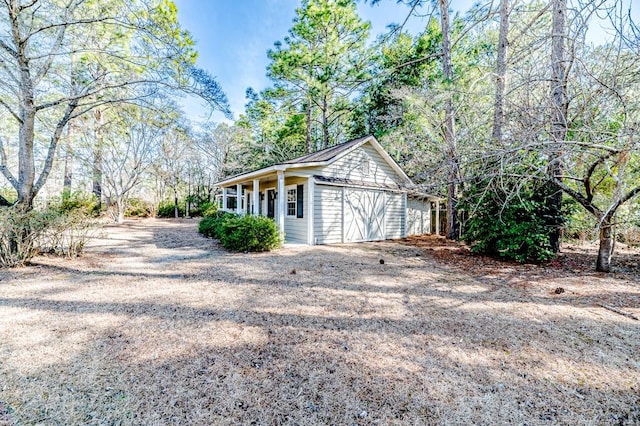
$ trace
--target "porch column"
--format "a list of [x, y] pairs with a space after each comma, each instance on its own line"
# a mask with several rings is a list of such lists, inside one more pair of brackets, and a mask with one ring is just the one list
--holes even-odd
[[314, 177], [310, 176], [308, 179], [307, 184], [308, 189], [307, 190], [306, 202], [308, 207], [307, 212], [307, 242], [310, 246], [315, 244], [314, 231], [314, 190], [315, 184]]
[[285, 184], [285, 180], [284, 171], [278, 171], [277, 174], [277, 223], [280, 228], [281, 233], [284, 234], [285, 216], [285, 205], [286, 197]]
[[259, 203], [260, 199], [259, 194], [259, 180], [254, 178], [253, 183], [253, 195], [252, 193], [253, 199], [252, 203], [253, 205], [253, 210], [254, 208], [253, 215], [258, 217], [259, 213]]
[[222, 196], [222, 209], [223, 211], [227, 211], [227, 188], [223, 187], [222, 190], [223, 191]]
[[238, 183], [240, 184], [236, 184], [236, 200], [237, 198], [236, 212], [237, 214], [241, 215], [243, 214], [242, 205], [242, 198], [243, 200], [242, 191], [242, 184]]
[[440, 234], [440, 216], [439, 218], [440, 212], [440, 204], [439, 200], [436, 200], [436, 205], [435, 203], [436, 209], [435, 217], [436, 223], [435, 229], [436, 231], [436, 235], [439, 236]]

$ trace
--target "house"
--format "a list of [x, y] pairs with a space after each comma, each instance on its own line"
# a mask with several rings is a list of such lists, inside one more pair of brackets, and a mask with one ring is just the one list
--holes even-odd
[[222, 190], [219, 200], [219, 207], [223, 210], [246, 214], [263, 215], [273, 218], [284, 232], [286, 243], [321, 244], [383, 240], [433, 232], [439, 234], [440, 226], [440, 203], [438, 198], [417, 191], [413, 183], [372, 135], [337, 145], [326, 149], [265, 168], [231, 177], [217, 183]]

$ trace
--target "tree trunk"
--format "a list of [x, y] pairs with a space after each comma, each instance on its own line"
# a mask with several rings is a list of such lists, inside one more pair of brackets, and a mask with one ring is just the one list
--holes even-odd
[[504, 103], [506, 88], [507, 58], [508, 50], [509, 14], [509, 0], [501, 0], [500, 5], [500, 25], [498, 43], [496, 66], [496, 81], [494, 107], [494, 116], [493, 123], [492, 138], [496, 144], [502, 144], [503, 140], [504, 115]]
[[62, 199], [67, 199], [70, 197], [72, 189], [72, 174], [73, 176], [72, 167], [73, 167], [72, 162], [72, 156], [70, 147], [66, 147], [65, 151], [64, 166], [64, 175], [62, 195]]
[[115, 201], [116, 211], [115, 220], [117, 224], [120, 224], [124, 222], [125, 214], [125, 205], [124, 200], [122, 196], [118, 196], [117, 198], [116, 196], [116, 203]]
[[328, 110], [328, 104], [326, 94], [323, 99], [322, 114], [322, 120], [323, 142], [323, 148], [325, 149], [329, 147], [329, 137], [328, 118], [327, 114]]
[[[459, 224], [457, 216], [457, 201], [458, 193], [459, 165], [457, 157], [457, 147], [454, 123], [454, 112], [452, 95], [449, 90], [445, 107], [444, 137], [448, 171], [447, 196], [447, 238], [457, 240], [459, 237]], [[450, 89], [453, 77], [450, 46], [450, 26], [448, 5], [446, 0], [440, 0], [440, 9], [442, 33], [442, 53], [443, 75], [447, 89]]]
[[176, 219], [179, 218], [178, 198], [178, 196], [176, 188], [174, 185], [174, 216]]
[[306, 113], [306, 149], [306, 153], [309, 154], [313, 152], [312, 150], [311, 131], [311, 127], [312, 123], [311, 118], [312, 118], [311, 111], [311, 100], [307, 98]]
[[102, 138], [102, 115], [100, 109], [94, 109], [94, 120], [95, 132], [94, 130], [95, 139], [93, 147], [93, 161], [92, 170], [93, 186], [92, 191], [97, 200], [97, 206], [99, 210], [101, 208], [102, 192], [102, 180], [103, 176], [102, 163], [102, 147], [103, 143]]
[[73, 161], [72, 152], [72, 148], [73, 126], [71, 123], [68, 123], [67, 134], [67, 144], [65, 148], [64, 167], [64, 178], [63, 183], [62, 196], [63, 200], [67, 199], [70, 197], [72, 189]]
[[614, 239], [612, 226], [610, 218], [605, 218], [600, 225], [599, 240], [599, 247], [596, 265], [596, 271], [603, 272], [611, 272], [610, 263], [614, 248]]
[[[563, 171], [561, 156], [568, 129], [567, 118], [568, 104], [566, 83], [565, 44], [566, 31], [565, 27], [566, 11], [566, 0], [553, 0], [552, 35], [552, 53], [551, 62], [552, 66], [551, 85], [551, 126], [550, 130], [551, 142], [551, 148], [549, 154], [549, 173], [552, 179], [559, 179]], [[551, 247], [555, 253], [560, 250], [560, 240], [562, 193], [556, 184], [550, 183], [548, 190], [547, 206], [552, 219], [552, 230], [549, 237]]]

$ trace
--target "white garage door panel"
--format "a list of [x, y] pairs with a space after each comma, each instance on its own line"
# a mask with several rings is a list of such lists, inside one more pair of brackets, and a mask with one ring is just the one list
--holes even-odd
[[372, 241], [384, 239], [385, 202], [384, 193], [380, 191], [353, 189], [345, 189], [344, 225], [345, 229], [344, 238], [346, 242]]
[[315, 201], [314, 216], [314, 232], [317, 244], [323, 244], [340, 243], [342, 239], [342, 189], [330, 186], [316, 185], [314, 192]]
[[405, 211], [404, 206], [403, 195], [401, 194], [388, 192], [386, 193], [385, 222], [385, 239], [403, 238], [404, 218]]
[[430, 233], [431, 216], [430, 207], [430, 201], [412, 198], [409, 198], [407, 202], [407, 235], [418, 235]]

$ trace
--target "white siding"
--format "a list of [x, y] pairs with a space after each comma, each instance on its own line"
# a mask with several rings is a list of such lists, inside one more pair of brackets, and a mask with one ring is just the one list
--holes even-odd
[[404, 234], [405, 218], [405, 213], [404, 198], [402, 194], [398, 193], [386, 192], [386, 200], [384, 212], [385, 212], [385, 239], [389, 239], [402, 238]]
[[[382, 157], [371, 144], [366, 143], [346, 156], [325, 167], [314, 170], [314, 174], [318, 174], [324, 176], [352, 180], [358, 182], [387, 185], [400, 184], [404, 183], [402, 179], [388, 163]], [[369, 159], [369, 174], [363, 175], [363, 163], [365, 159]]]
[[342, 242], [342, 188], [323, 185], [316, 185], [314, 191], [314, 196], [315, 202], [314, 209], [314, 220], [315, 238], [317, 244], [325, 244], [338, 243]]
[[430, 201], [414, 198], [408, 198], [407, 204], [407, 235], [418, 235], [430, 233], [431, 229], [431, 214]]
[[309, 202], [308, 198], [308, 184], [303, 184], [303, 218], [291, 217], [285, 216], [284, 230], [285, 232], [285, 242], [290, 243], [296, 243], [307, 244], [307, 220], [309, 211], [308, 206]]

